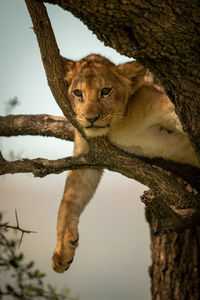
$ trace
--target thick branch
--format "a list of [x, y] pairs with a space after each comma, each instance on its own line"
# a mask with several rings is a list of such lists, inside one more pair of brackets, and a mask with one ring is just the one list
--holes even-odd
[[33, 26], [34, 31], [36, 35], [41, 54], [42, 60], [46, 74], [49, 86], [56, 101], [59, 106], [64, 114], [77, 129], [84, 135], [80, 127], [79, 123], [75, 120], [75, 115], [71, 107], [71, 105], [67, 96], [67, 89], [68, 87], [66, 81], [64, 80], [65, 76], [65, 72], [62, 58], [58, 47], [56, 41], [52, 27], [45, 7], [43, 3], [36, 3], [30, 0], [25, 0], [28, 10], [32, 20]]
[[6, 174], [23, 173], [30, 172], [39, 177], [43, 177], [52, 173], [57, 174], [69, 169], [87, 168], [89, 167], [100, 168], [104, 168], [121, 173], [127, 177], [132, 178], [152, 188], [156, 193], [165, 195], [165, 197], [172, 205], [182, 207], [187, 207], [191, 205], [191, 203], [188, 198], [185, 198], [185, 192], [188, 192], [192, 195], [198, 195], [198, 192], [189, 184], [179, 177], [172, 173], [161, 168], [151, 164], [144, 159], [132, 156], [120, 150], [104, 141], [104, 145], [101, 148], [101, 154], [96, 152], [90, 152], [86, 155], [75, 157], [69, 157], [55, 160], [51, 160], [39, 158], [35, 159], [26, 159], [9, 162], [2, 158], [0, 160], [0, 175]]
[[0, 116], [0, 136], [4, 136], [9, 137], [9, 136], [28, 135], [34, 135], [47, 136], [54, 137], [66, 140], [73, 141], [74, 136], [74, 132], [73, 127], [69, 121], [64, 117], [60, 117], [47, 115], [43, 114], [44, 115], [16, 115]]
[[[0, 174], [15, 173], [25, 173], [30, 172], [37, 176], [42, 177], [52, 173], [57, 174], [69, 169], [92, 168], [106, 168], [110, 170], [118, 172], [130, 178], [132, 178], [150, 187], [154, 192], [156, 196], [156, 201], [146, 202], [146, 205], [151, 206], [153, 210], [160, 220], [164, 220], [164, 216], [167, 216], [165, 224], [167, 224], [171, 228], [179, 230], [191, 224], [193, 219], [195, 223], [197, 222], [200, 206], [200, 201], [198, 192], [188, 183], [174, 174], [161, 168], [151, 164], [144, 159], [138, 158], [127, 154], [111, 145], [110, 146], [105, 139], [103, 145], [101, 145], [101, 153], [97, 153], [96, 149], [88, 154], [83, 156], [75, 157], [71, 157], [55, 160], [49, 160], [40, 158], [31, 160], [27, 159], [19, 161], [8, 162], [3, 159], [0, 160]], [[94, 147], [100, 148], [97, 140]]]
[[200, 224], [199, 220], [200, 208], [199, 204], [193, 205], [190, 207], [182, 209], [183, 208], [174, 207], [174, 205], [170, 205], [161, 199], [159, 195], [154, 193], [154, 192], [150, 190], [145, 192], [141, 197], [142, 202], [145, 204], [148, 213], [149, 210], [156, 216], [157, 223], [156, 221], [156, 226], [152, 228], [154, 234], [167, 233], [175, 229], [179, 231], [188, 227], [193, 226], [197, 226]]
[[31, 159], [25, 159], [9, 162], [4, 159], [0, 158], [0, 175], [8, 174], [23, 173], [32, 173], [34, 176], [39, 177], [43, 177], [50, 174], [58, 174], [64, 171], [71, 169], [77, 169], [83, 167], [89, 167], [95, 166], [95, 163], [91, 162], [88, 158], [87, 160], [84, 156], [82, 157], [68, 157], [60, 159], [54, 160], [50, 160], [41, 158]]
[[[54, 137], [66, 140], [73, 141], [74, 136], [74, 130], [72, 126], [68, 120], [64, 117], [47, 115], [10, 115], [4, 117], [0, 115], [0, 136], [4, 136], [9, 137], [9, 136], [28, 135], [34, 135]], [[158, 159], [148, 159], [144, 158], [140, 160], [150, 163], [148, 164], [159, 166], [164, 169], [173, 173], [180, 177], [181, 177], [189, 183], [193, 185], [196, 189], [200, 191], [199, 180], [200, 174], [200, 170], [191, 166], [187, 165], [177, 164], [176, 163], [157, 158]], [[130, 155], [131, 160], [133, 156]]]

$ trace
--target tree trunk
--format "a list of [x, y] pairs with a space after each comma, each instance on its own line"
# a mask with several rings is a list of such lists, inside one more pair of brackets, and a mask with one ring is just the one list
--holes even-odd
[[152, 265], [149, 269], [149, 273], [151, 278], [151, 284], [152, 300], [200, 300], [200, 227], [186, 229], [180, 232], [171, 232], [158, 235], [154, 233], [158, 231], [158, 220], [151, 211], [147, 207], [146, 212], [146, 217], [150, 227], [151, 237]]

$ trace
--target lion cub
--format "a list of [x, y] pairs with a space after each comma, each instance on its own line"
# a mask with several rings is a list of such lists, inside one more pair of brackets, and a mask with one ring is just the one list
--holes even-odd
[[[119, 65], [115, 65], [105, 58], [99, 55], [91, 55], [76, 62], [70, 61], [63, 58], [66, 71], [66, 80], [69, 86], [68, 91], [68, 96], [70, 100], [78, 121], [80, 123], [88, 137], [107, 135], [112, 143], [126, 151], [141, 156], [152, 157], [160, 157], [178, 162], [199, 166], [196, 156], [189, 142], [187, 135], [183, 132], [181, 124], [175, 112], [174, 107], [161, 86], [156, 83], [153, 75], [136, 61]], [[99, 182], [103, 170], [95, 169], [81, 169], [68, 172], [64, 195], [59, 209], [57, 231], [57, 245], [52, 260], [52, 266], [55, 271], [61, 273], [68, 269], [73, 259], [78, 242], [78, 232], [77, 228], [80, 214], [93, 195]], [[77, 130], [75, 131], [74, 155], [79, 155], [88, 152], [87, 142], [83, 139]]]

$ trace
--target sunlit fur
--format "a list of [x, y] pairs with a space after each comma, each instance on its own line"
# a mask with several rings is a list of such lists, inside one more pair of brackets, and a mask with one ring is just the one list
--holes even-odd
[[[116, 66], [105, 58], [98, 55], [91, 55], [76, 62], [70, 61], [63, 58], [64, 64], [66, 71], [66, 80], [69, 86], [68, 95], [77, 118], [88, 137], [107, 135], [112, 143], [126, 151], [140, 156], [151, 157], [160, 157], [181, 163], [185, 163], [200, 167], [194, 151], [190, 144], [187, 134], [183, 132], [181, 124], [175, 112], [174, 106], [165, 93], [163, 88], [157, 79], [146, 69], [137, 62], [128, 63]], [[58, 239], [55, 251], [52, 260], [52, 267], [57, 272], [63, 272], [69, 267], [74, 256], [78, 241], [78, 232], [77, 227], [80, 214], [93, 195], [99, 182], [101, 176], [102, 170], [90, 169], [71, 170], [68, 174], [64, 194], [60, 207], [58, 217], [57, 235]], [[74, 156], [87, 153], [88, 149], [87, 143], [75, 129], [75, 141]], [[100, 95], [103, 88], [111, 88], [110, 94], [103, 96]], [[82, 97], [75, 96], [74, 90], [78, 90], [82, 92]], [[89, 126], [94, 128], [86, 128]]]
[[[114, 64], [113, 64], [101, 56], [92, 55], [74, 64], [73, 68], [69, 71], [66, 78], [69, 84], [68, 94], [73, 107], [77, 115], [77, 119], [84, 129], [86, 134], [91, 137], [93, 136], [107, 134], [109, 130], [113, 115], [119, 111], [122, 112], [122, 106], [124, 106], [124, 100], [127, 100], [130, 90], [131, 82], [120, 74], [117, 70]], [[85, 119], [95, 117], [99, 115], [99, 119], [95, 123], [95, 127], [105, 127], [101, 128], [86, 129], [91, 124]], [[107, 95], [101, 97], [101, 90], [104, 88], [112, 88], [111, 92]], [[83, 99], [81, 99], [72, 92], [77, 89], [82, 91], [83, 95]], [[115, 82], [115, 88], [113, 85]]]

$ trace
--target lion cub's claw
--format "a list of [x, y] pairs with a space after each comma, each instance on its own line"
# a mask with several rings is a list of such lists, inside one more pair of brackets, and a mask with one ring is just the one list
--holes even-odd
[[55, 251], [52, 258], [52, 267], [54, 270], [55, 271], [59, 273], [63, 273], [64, 271], [68, 270], [70, 266], [73, 261], [75, 253], [75, 250], [78, 245], [78, 239], [79, 241], [78, 234], [77, 235], [75, 239], [73, 236], [73, 240], [70, 233], [66, 233], [63, 238], [62, 241], [58, 241], [57, 244]]
[[74, 246], [77, 246], [78, 244], [78, 242], [79, 238], [75, 239], [77, 240], [70, 240], [69, 243]]

